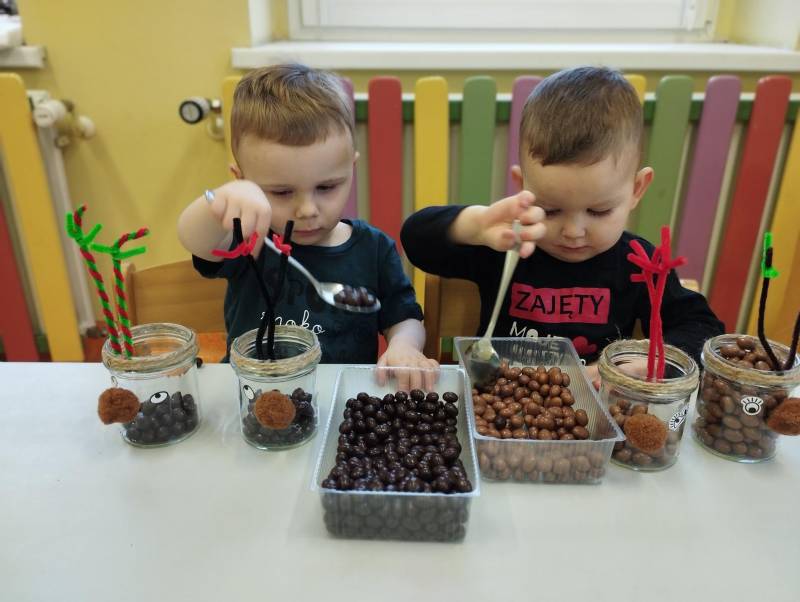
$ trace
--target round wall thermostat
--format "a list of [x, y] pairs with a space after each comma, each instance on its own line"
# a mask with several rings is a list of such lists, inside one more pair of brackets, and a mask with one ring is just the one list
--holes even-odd
[[200, 97], [193, 97], [185, 100], [179, 105], [179, 113], [181, 117], [186, 123], [193, 124], [199, 123], [207, 116], [211, 109], [210, 100]]

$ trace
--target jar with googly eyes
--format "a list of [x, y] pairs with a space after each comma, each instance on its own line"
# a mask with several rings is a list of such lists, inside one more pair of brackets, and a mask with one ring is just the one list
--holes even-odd
[[[797, 434], [797, 400], [791, 400], [793, 390], [800, 385], [800, 357], [795, 356], [789, 368], [775, 370], [770, 359], [757, 338], [740, 334], [726, 334], [707, 340], [702, 353], [703, 373], [697, 400], [697, 416], [693, 424], [693, 437], [706, 450], [725, 459], [747, 463], [761, 462], [774, 457], [780, 434]], [[777, 359], [783, 367], [789, 354], [789, 348], [776, 342], [768, 341]]]
[[275, 360], [261, 360], [257, 358], [256, 347], [257, 330], [252, 330], [235, 339], [231, 344], [230, 361], [238, 378], [239, 404], [242, 434], [245, 441], [256, 448], [264, 450], [280, 450], [299, 446], [313, 438], [318, 425], [318, 411], [316, 399], [316, 370], [321, 357], [321, 348], [316, 334], [304, 328], [293, 325], [277, 325], [275, 331]]
[[122, 439], [136, 447], [153, 447], [174, 444], [187, 438], [197, 431], [200, 421], [197, 370], [196, 363], [198, 348], [195, 331], [181, 325], [166, 323], [154, 323], [131, 327], [134, 354], [130, 358], [114, 353], [108, 340], [102, 348], [102, 360], [109, 372], [113, 386], [102, 393], [99, 400], [98, 412], [103, 423], [120, 423]]
[[698, 388], [699, 369], [695, 361], [683, 351], [670, 345], [664, 345], [665, 369], [662, 379], [647, 380], [649, 340], [620, 340], [612, 343], [603, 350], [598, 365], [602, 381], [601, 394], [611, 416], [624, 433], [627, 439], [615, 443], [612, 459], [613, 464], [638, 471], [659, 471], [673, 466], [678, 460], [681, 442], [692, 396]]

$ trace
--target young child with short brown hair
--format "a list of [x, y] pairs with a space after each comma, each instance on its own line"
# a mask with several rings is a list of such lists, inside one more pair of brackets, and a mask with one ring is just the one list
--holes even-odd
[[[628, 217], [643, 196], [654, 176], [651, 167], [641, 167], [643, 124], [642, 108], [633, 86], [617, 71], [598, 67], [577, 67], [552, 74], [539, 84], [525, 103], [520, 129], [520, 163], [511, 169], [523, 192], [488, 205], [431, 207], [417, 212], [405, 222], [402, 232], [403, 247], [412, 263], [427, 272], [477, 282], [481, 299], [480, 333], [487, 327], [499, 284], [505, 252], [518, 241], [511, 227], [515, 219], [521, 222], [519, 262], [506, 295], [494, 333], [498, 337], [562, 336], [571, 339], [582, 358], [593, 363], [607, 343], [632, 336], [637, 317], [647, 333], [650, 310], [646, 287], [629, 279], [636, 268], [627, 260], [631, 240], [639, 240], [650, 254], [654, 245], [624, 230]], [[723, 326], [710, 309], [704, 296], [682, 287], [674, 271], [668, 277], [662, 308], [664, 340], [686, 351], [698, 361], [704, 340], [722, 332]]]
[[[359, 154], [355, 150], [353, 108], [336, 75], [301, 65], [276, 65], [248, 73], [237, 85], [232, 109], [231, 134], [236, 180], [222, 185], [191, 203], [179, 218], [178, 233], [182, 244], [192, 253], [195, 267], [205, 277], [223, 277], [229, 282], [224, 304], [229, 347], [232, 339], [258, 326], [265, 308], [256, 279], [243, 258], [221, 261], [211, 250], [230, 247], [233, 218], [240, 218], [245, 239], [254, 231], [262, 237], [271, 232], [283, 234], [287, 220], [294, 220], [291, 254], [320, 280], [365, 287], [380, 299], [381, 310], [373, 314], [357, 314], [339, 310], [320, 300], [309, 283], [289, 267], [282, 297], [275, 302], [278, 323], [302, 325], [319, 335], [323, 362], [352, 363], [375, 363], [378, 352], [377, 334], [382, 331], [389, 345], [377, 364], [435, 369], [438, 363], [423, 356], [424, 334], [421, 311], [392, 239], [363, 221], [341, 218], [352, 186], [353, 166]], [[279, 257], [259, 244], [254, 250], [257, 266], [274, 290]], [[401, 386], [421, 386], [418, 372], [413, 372], [415, 380]]]

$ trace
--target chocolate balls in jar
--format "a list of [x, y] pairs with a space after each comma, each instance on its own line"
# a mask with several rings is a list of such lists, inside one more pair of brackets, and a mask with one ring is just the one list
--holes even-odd
[[[298, 446], [310, 440], [316, 432], [318, 421], [318, 413], [315, 390], [317, 366], [321, 357], [320, 344], [315, 334], [307, 329], [293, 325], [278, 325], [275, 330], [275, 360], [258, 359], [256, 347], [257, 330], [252, 330], [235, 339], [231, 345], [230, 360], [238, 379], [239, 403], [242, 436], [250, 445], [263, 450], [281, 450]], [[266, 354], [266, 340], [264, 346]]]
[[110, 373], [113, 386], [102, 393], [98, 401], [98, 413], [104, 424], [120, 423], [123, 440], [137, 447], [154, 447], [172, 444], [184, 440], [197, 430], [200, 420], [196, 359], [198, 348], [195, 331], [181, 325], [166, 323], [153, 323], [131, 327], [133, 353], [130, 358], [115, 353], [108, 339], [102, 349], [102, 361]]
[[646, 373], [649, 340], [624, 340], [612, 343], [603, 350], [598, 365], [602, 381], [601, 396], [614, 420], [627, 438], [615, 444], [611, 460], [618, 465], [640, 471], [656, 471], [668, 468], [676, 462], [692, 395], [698, 387], [699, 370], [693, 359], [681, 350], [665, 344], [665, 371], [662, 379], [648, 382]]
[[[800, 383], [800, 359], [796, 356], [790, 370], [776, 370], [756, 337], [736, 334], [727, 334], [714, 337], [706, 342], [702, 353], [703, 371], [697, 402], [697, 416], [693, 425], [693, 437], [708, 451], [721, 457], [740, 462], [758, 462], [771, 459], [775, 455], [778, 433], [773, 430], [777, 410]], [[786, 346], [770, 341], [770, 345], [782, 365], [790, 352]]]

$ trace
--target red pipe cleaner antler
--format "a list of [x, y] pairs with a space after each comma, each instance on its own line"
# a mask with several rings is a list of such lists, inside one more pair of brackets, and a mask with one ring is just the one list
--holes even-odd
[[662, 379], [665, 371], [665, 360], [663, 336], [663, 325], [661, 319], [661, 309], [664, 292], [668, 275], [671, 270], [686, 263], [686, 257], [670, 259], [671, 251], [670, 228], [664, 225], [661, 231], [661, 245], [654, 250], [652, 258], [648, 257], [642, 245], [636, 240], [631, 240], [630, 245], [633, 250], [627, 257], [633, 264], [642, 269], [641, 273], [631, 275], [631, 282], [642, 282], [646, 284], [651, 307], [649, 330], [648, 369], [648, 380]]
[[66, 230], [69, 237], [76, 241], [81, 255], [85, 262], [89, 273], [94, 283], [101, 303], [103, 316], [109, 333], [109, 343], [114, 353], [120, 355], [122, 351], [119, 340], [119, 336], [116, 326], [115, 318], [110, 305], [110, 300], [104, 285], [104, 280], [97, 267], [96, 261], [89, 247], [102, 227], [99, 223], [95, 225], [88, 234], [84, 234], [82, 229], [83, 223], [83, 215], [88, 207], [84, 204], [72, 213], [66, 212]]
[[211, 251], [212, 255], [228, 259], [234, 259], [243, 256], [248, 256], [251, 254], [258, 239], [258, 233], [254, 231], [248, 240], [240, 242], [233, 250], [214, 249]]
[[111, 257], [114, 280], [114, 290], [116, 294], [116, 308], [119, 324], [119, 329], [126, 358], [132, 358], [134, 351], [125, 288], [125, 281], [121, 266], [122, 260], [144, 253], [147, 248], [143, 246], [123, 251], [120, 247], [128, 241], [137, 240], [149, 234], [149, 228], [141, 228], [133, 232], [123, 233], [113, 245], [108, 246], [92, 243], [92, 249], [98, 252], [107, 254]]

